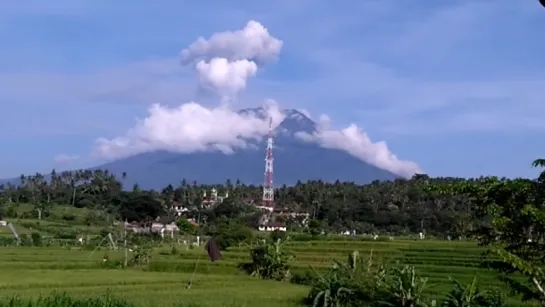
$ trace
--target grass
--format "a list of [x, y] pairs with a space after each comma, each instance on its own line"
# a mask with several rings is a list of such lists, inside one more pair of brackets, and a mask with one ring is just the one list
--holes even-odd
[[[104, 295], [110, 290], [112, 294], [141, 306], [170, 306], [182, 304], [192, 304], [200, 306], [296, 306], [307, 293], [309, 288], [286, 283], [266, 282], [245, 276], [237, 267], [239, 263], [248, 260], [248, 247], [236, 247], [223, 254], [223, 259], [216, 263], [210, 263], [203, 249], [187, 249], [181, 246], [173, 255], [170, 245], [155, 249], [151, 264], [146, 270], [138, 269], [114, 270], [103, 269], [100, 265], [105, 249], [95, 251], [64, 247], [35, 248], [31, 247], [3, 247], [0, 256], [0, 291], [3, 298], [18, 295], [23, 299], [33, 299], [59, 291], [67, 293], [77, 298], [88, 296]], [[398, 239], [390, 241], [363, 239], [346, 239], [336, 238], [329, 241], [291, 241], [288, 248], [296, 255], [291, 267], [294, 274], [305, 274], [310, 265], [319, 270], [329, 267], [333, 259], [345, 259], [350, 252], [357, 249], [362, 255], [373, 252], [373, 256], [396, 265], [407, 264], [415, 265], [422, 275], [429, 278], [429, 294], [436, 298], [443, 298], [453, 286], [447, 277], [453, 277], [464, 283], [468, 283], [477, 275], [481, 285], [503, 287], [494, 273], [480, 268], [482, 249], [472, 242]], [[19, 233], [29, 235], [34, 232], [38, 232], [50, 241], [61, 240], [63, 234], [96, 235], [105, 229], [100, 226], [86, 226], [84, 220], [92, 210], [75, 208], [67, 206], [55, 206], [52, 211], [54, 219], [35, 220], [27, 219], [10, 219]], [[123, 252], [107, 251], [110, 260], [122, 260]], [[31, 205], [20, 205], [17, 209], [18, 215], [33, 209]], [[8, 227], [0, 227], [0, 237], [11, 237]], [[186, 290], [185, 286], [195, 270], [194, 282], [191, 289]], [[509, 303], [520, 307], [520, 302], [513, 297]], [[74, 216], [71, 220], [64, 219], [63, 216]]]
[[171, 306], [182, 302], [194, 304], [200, 306], [223, 306], [227, 305], [248, 306], [254, 306], [266, 302], [263, 306], [295, 306], [298, 299], [308, 291], [304, 287], [272, 282], [258, 282], [247, 277], [224, 275], [204, 275], [198, 274], [193, 277], [193, 285], [191, 289], [185, 289], [187, 281], [191, 278], [191, 274], [145, 272], [130, 270], [60, 270], [56, 271], [46, 270], [19, 271], [20, 276], [25, 273], [25, 278], [18, 278], [17, 282], [9, 285], [2, 283], [1, 290], [4, 296], [18, 295], [24, 298], [34, 298], [48, 294], [54, 291], [62, 291], [74, 297], [103, 296], [108, 290], [118, 298], [123, 298], [142, 306]]
[[[101, 269], [99, 265], [105, 251], [90, 252], [81, 250], [34, 248], [4, 248], [0, 256], [0, 292], [3, 298], [17, 296], [22, 300], [35, 299], [56, 292], [65, 292], [69, 295], [78, 298], [103, 295], [109, 291], [116, 297], [125, 299], [140, 306], [171, 306], [189, 303], [198, 306], [297, 306], [297, 302], [306, 295], [308, 288], [285, 283], [259, 281], [241, 274], [230, 274], [221, 270], [222, 262], [217, 262], [215, 268], [203, 259], [198, 262], [200, 267], [217, 269], [217, 273], [211, 272], [192, 274], [196, 260], [187, 260], [186, 272], [147, 272], [137, 269], [115, 270]], [[122, 259], [122, 252], [109, 252], [110, 258]], [[191, 278], [194, 285], [189, 290], [184, 287]], [[167, 260], [171, 257], [155, 255], [158, 260]], [[190, 251], [198, 259], [200, 253]]]
[[[78, 208], [71, 206], [66, 205], [64, 206], [58, 205], [54, 205], [51, 209], [51, 214], [58, 216], [67, 215], [73, 215], [77, 218], [81, 218], [82, 219], [90, 213], [100, 213], [100, 211], [98, 210], [86, 208]], [[22, 214], [34, 210], [34, 206], [32, 204], [24, 203], [20, 203], [16, 205], [15, 210], [18, 214]]]
[[[180, 245], [173, 254], [170, 246], [163, 246], [155, 249], [151, 264], [146, 270], [140, 269], [114, 270], [101, 268], [102, 257], [106, 251], [111, 260], [123, 260], [123, 251], [108, 251], [103, 248], [96, 251], [65, 247], [3, 247], [0, 256], [0, 291], [2, 299], [19, 295], [19, 305], [13, 304], [9, 306], [57, 306], [44, 304], [24, 305], [24, 301], [50, 295], [54, 292], [65, 292], [76, 299], [92, 296], [99, 297], [109, 293], [138, 306], [274, 306], [297, 306], [309, 291], [307, 287], [284, 283], [260, 281], [245, 275], [236, 267], [239, 263], [248, 260], [248, 247], [235, 247], [224, 253], [222, 260], [216, 263], [210, 263], [203, 249], [188, 249]], [[293, 274], [305, 274], [310, 265], [319, 270], [329, 267], [333, 259], [345, 260], [350, 252], [357, 250], [362, 254], [369, 254], [395, 265], [408, 264], [415, 265], [422, 275], [429, 278], [429, 294], [436, 298], [443, 298], [452, 287], [448, 277], [453, 277], [464, 283], [468, 283], [477, 275], [481, 285], [503, 287], [495, 274], [480, 267], [482, 249], [472, 242], [398, 239], [390, 241], [334, 238], [330, 241], [294, 241], [289, 243], [289, 248], [296, 256], [291, 265]], [[51, 210], [55, 218], [42, 220], [22, 219], [10, 219], [19, 233], [29, 235], [36, 231], [49, 241], [62, 239], [60, 234], [96, 235], [105, 229], [101, 226], [88, 226], [83, 222], [92, 210], [75, 208], [67, 206], [56, 206]], [[32, 210], [32, 205], [21, 205], [17, 207], [18, 215]], [[0, 237], [12, 237], [7, 227], [0, 227]], [[55, 297], [51, 300], [65, 300], [68, 305], [77, 304], [64, 297]], [[186, 282], [194, 277], [192, 289], [185, 289]], [[511, 298], [510, 303], [515, 306], [521, 306], [517, 298]], [[83, 303], [77, 306], [102, 306]], [[63, 216], [74, 216], [71, 220], [64, 219]]]
[[[101, 268], [100, 263], [105, 252], [114, 260], [123, 258], [123, 251], [90, 251], [65, 248], [37, 248], [25, 247], [4, 248], [0, 256], [0, 292], [3, 297], [19, 296], [23, 299], [31, 299], [61, 291], [77, 298], [104, 295], [109, 291], [115, 296], [141, 306], [168, 306], [192, 304], [198, 306], [296, 306], [308, 292], [308, 287], [286, 283], [262, 281], [246, 276], [237, 269], [237, 264], [248, 259], [248, 252], [246, 247], [233, 248], [224, 254], [221, 261], [214, 263], [209, 262], [203, 249], [178, 248], [179, 252], [172, 254], [168, 246], [155, 249], [151, 265], [146, 270], [138, 269], [115, 270]], [[493, 272], [478, 268], [482, 250], [470, 242], [416, 241], [405, 240], [382, 242], [350, 240], [342, 241], [291, 242], [290, 247], [296, 257], [292, 265], [294, 273], [303, 273], [311, 265], [319, 269], [328, 267], [333, 259], [346, 259], [348, 253], [356, 249], [363, 253], [370, 253], [392, 263], [414, 264], [433, 286], [427, 291], [436, 298], [443, 297], [452, 287], [447, 277], [453, 277], [464, 283], [470, 282], [476, 274], [483, 286], [502, 286]], [[193, 275], [193, 286], [189, 290], [184, 288]], [[513, 299], [509, 302], [520, 307], [517, 300]]]
[[[111, 217], [107, 216], [104, 212], [97, 210], [85, 208], [77, 208], [69, 206], [54, 205], [50, 211], [51, 215], [40, 220], [36, 219], [31, 219], [26, 217], [20, 218], [6, 218], [5, 220], [13, 224], [18, 234], [28, 236], [35, 232], [40, 234], [46, 238], [57, 238], [65, 234], [77, 233], [81, 235], [96, 235], [105, 229], [112, 229], [108, 222]], [[19, 204], [15, 207], [15, 211], [20, 217], [34, 210], [34, 206], [30, 204]], [[85, 220], [90, 213], [100, 217], [99, 221], [105, 222], [103, 226], [91, 225], [86, 225]], [[0, 237], [12, 238], [11, 231], [6, 227], [0, 227]], [[121, 232], [122, 225], [115, 229]], [[64, 219], [68, 217], [71, 219]]]

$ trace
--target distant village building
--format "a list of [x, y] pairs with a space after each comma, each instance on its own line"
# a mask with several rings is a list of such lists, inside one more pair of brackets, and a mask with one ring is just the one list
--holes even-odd
[[210, 197], [207, 197], [207, 195], [206, 190], [203, 194], [202, 206], [205, 208], [210, 207], [216, 204], [217, 203], [222, 203], [225, 199], [229, 197], [228, 191], [225, 192], [224, 196], [218, 196], [218, 191], [214, 188], [211, 189]]
[[311, 215], [307, 212], [294, 210], [291, 210], [283, 208], [275, 208], [273, 214], [274, 215], [280, 217], [281, 217], [285, 220], [297, 220], [304, 226], [308, 224], [308, 221]]
[[269, 214], [265, 214], [261, 216], [259, 223], [258, 230], [261, 231], [271, 232], [274, 231], [283, 231], [283, 232], [287, 231], [287, 227], [285, 222], [277, 221], [279, 220], [273, 220], [277, 217], [276, 216], [270, 213]]
[[270, 232], [277, 231], [286, 232], [287, 230], [285, 223], [277, 222], [271, 222], [260, 225], [258, 228], [259, 231], [263, 231]]
[[273, 211], [274, 213], [274, 207], [264, 206], [260, 205], [256, 205], [256, 208], [262, 210], [268, 211], [272, 213]]
[[178, 217], [182, 216], [188, 212], [189, 212], [189, 209], [185, 207], [179, 203], [178, 202], [174, 202], [172, 206], [172, 209], [177, 217]]
[[287, 222], [298, 224], [302, 226], [307, 226], [310, 215], [308, 212], [293, 210], [279, 207], [275, 207], [272, 211], [268, 208], [269, 212], [263, 214], [260, 219], [258, 229], [260, 231], [287, 231]]
[[[206, 191], [203, 192], [203, 196], [201, 202], [202, 208], [209, 208], [219, 203], [222, 203], [225, 199], [229, 197], [229, 193], [227, 190], [223, 196], [218, 196], [218, 192], [215, 188], [211, 188], [209, 197]], [[184, 215], [190, 211], [190, 209], [177, 202], [172, 205], [172, 210], [174, 211], [175, 215], [179, 217]]]
[[166, 234], [170, 235], [172, 237], [179, 232], [179, 228], [175, 223], [165, 224], [154, 222], [149, 226], [144, 225], [134, 222], [131, 223], [125, 222], [125, 228], [128, 232], [139, 233], [159, 233], [162, 237]]

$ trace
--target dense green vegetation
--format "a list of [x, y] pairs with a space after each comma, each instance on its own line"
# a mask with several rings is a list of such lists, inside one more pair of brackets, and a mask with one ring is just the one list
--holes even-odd
[[[454, 195], [431, 189], [430, 186], [446, 187], [464, 183], [485, 184], [495, 180], [507, 180], [487, 177], [473, 179], [453, 178], [431, 178], [425, 175], [417, 175], [409, 180], [401, 179], [391, 182], [376, 182], [366, 185], [360, 185], [344, 182], [327, 183], [316, 181], [281, 187], [274, 192], [277, 206], [309, 213], [312, 219], [319, 221], [319, 227], [331, 231], [355, 230], [359, 233], [388, 233], [394, 235], [416, 234], [423, 231], [429, 235], [458, 237], [463, 236], [475, 226], [475, 212], [470, 197], [461, 193]], [[18, 204], [33, 204], [34, 210], [24, 213], [26, 218], [43, 218], [49, 215], [54, 204], [69, 204], [73, 207], [97, 209], [121, 220], [144, 220], [161, 216], [167, 220], [174, 218], [168, 208], [175, 203], [190, 208], [189, 217], [200, 217], [200, 223], [214, 223], [219, 216], [237, 217], [250, 209], [243, 205], [261, 200], [262, 191], [260, 186], [248, 186], [238, 181], [212, 186], [181, 180], [179, 186], [168, 186], [160, 191], [145, 191], [136, 186], [127, 192], [122, 189], [124, 176], [117, 178], [106, 170], [80, 170], [59, 173], [54, 171], [49, 175], [36, 174], [29, 176], [21, 175], [21, 185], [7, 184], [0, 186], [0, 193], [3, 215], [8, 218], [16, 217], [13, 213]], [[228, 190], [229, 196], [222, 205], [212, 210], [205, 210], [201, 205], [204, 191], [209, 193], [212, 188], [216, 188], [221, 196]], [[257, 226], [258, 218], [245, 217], [244, 223], [252, 227]], [[89, 220], [96, 221], [104, 220], [101, 216], [89, 216]], [[55, 218], [70, 218], [70, 215]]]
[[[545, 276], [542, 269], [545, 261], [545, 171], [536, 180], [487, 177], [469, 180], [458, 178], [432, 178], [419, 174], [408, 180], [377, 182], [363, 186], [340, 182], [329, 184], [317, 181], [276, 189], [277, 205], [290, 211], [307, 211], [311, 216], [308, 225], [289, 219], [289, 240], [283, 232], [265, 236], [254, 231], [261, 215], [251, 204], [260, 197], [260, 187], [248, 186], [238, 182], [215, 186], [221, 194], [229, 190], [230, 197], [210, 208], [201, 206], [203, 193], [213, 187], [182, 181], [178, 187], [167, 186], [161, 191], [143, 191], [137, 185], [129, 191], [122, 190], [122, 181], [105, 170], [53, 173], [47, 180], [44, 175], [22, 176], [20, 186], [4, 185], [0, 192], [2, 216], [22, 233], [19, 244], [3, 228], [0, 237], [5, 246], [0, 258], [0, 287], [6, 295], [22, 295], [12, 304], [26, 304], [27, 300], [59, 290], [68, 294], [31, 302], [36, 306], [53, 306], [51, 302], [95, 307], [110, 299], [111, 306], [196, 304], [200, 306], [295, 306], [303, 304], [326, 307], [333, 306], [474, 306], [478, 307], [545, 303]], [[188, 207], [186, 217], [177, 221], [181, 232], [171, 239], [153, 235], [124, 234], [120, 221], [139, 221], [149, 226], [151, 221], [171, 222], [176, 219], [170, 208], [174, 204]], [[192, 248], [195, 236], [216, 238], [224, 253], [222, 261], [209, 263], [202, 248]], [[108, 234], [120, 244], [126, 240], [131, 252], [108, 251]], [[119, 301], [104, 297], [88, 301], [77, 298], [92, 295], [105, 295], [109, 288]], [[346, 230], [367, 234], [350, 237], [334, 234]], [[200, 223], [199, 227], [192, 226], [186, 218], [194, 218]], [[536, 160], [534, 166], [545, 167], [545, 160]], [[426, 240], [418, 239], [418, 233], [426, 234]]]

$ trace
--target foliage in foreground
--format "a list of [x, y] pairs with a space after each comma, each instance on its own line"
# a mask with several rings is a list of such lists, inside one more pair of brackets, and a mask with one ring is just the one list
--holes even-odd
[[493, 289], [483, 290], [479, 288], [476, 276], [471, 283], [465, 286], [456, 280], [451, 278], [454, 285], [443, 304], [443, 307], [469, 307], [473, 306], [492, 307], [502, 307], [505, 303], [505, 298], [500, 291]]
[[[379, 306], [402, 307], [420, 307], [437, 306], [437, 302], [432, 300], [426, 295], [427, 279], [420, 276], [414, 266], [405, 266], [401, 268], [388, 266], [383, 263], [375, 263], [372, 252], [368, 258], [361, 258], [356, 250], [350, 254], [346, 263], [335, 261], [333, 265], [324, 275], [313, 270], [314, 274], [311, 284], [311, 289], [306, 301], [307, 305], [314, 307], [368, 307]], [[447, 297], [440, 304], [445, 307], [500, 307], [505, 305], [505, 299], [500, 292], [491, 289], [483, 290], [479, 289], [476, 277], [471, 284], [465, 286], [453, 279], [454, 287]]]
[[263, 241], [257, 246], [250, 249], [250, 263], [243, 263], [238, 266], [251, 275], [263, 278], [264, 279], [270, 279], [280, 281], [288, 281], [291, 277], [289, 262], [292, 258], [292, 254], [287, 251], [285, 247], [286, 242], [279, 238], [274, 242]]
[[[141, 306], [123, 299], [112, 297], [109, 292], [105, 295], [88, 298], [75, 298], [63, 293], [55, 293], [50, 296], [41, 297], [37, 299], [23, 299], [18, 297], [14, 297], [8, 300], [0, 301], [0, 307], [134, 307]], [[197, 307], [197, 304], [180, 302], [180, 303], [172, 305], [172, 307], [179, 307], [188, 306]], [[226, 304], [225, 306], [230, 306]]]
[[28, 300], [15, 297], [7, 301], [0, 302], [0, 307], [131, 307], [135, 305], [125, 300], [114, 298], [109, 295], [99, 297], [80, 299], [73, 298], [65, 294], [55, 294], [48, 297], [43, 297], [33, 300]]
[[[475, 208], [474, 213], [477, 218], [482, 221], [472, 232], [481, 245], [488, 247], [488, 254], [496, 257], [488, 257], [483, 264], [487, 267], [501, 274], [500, 279], [510, 287], [513, 293], [521, 295], [524, 301], [533, 301], [545, 305], [545, 272], [543, 268], [545, 264], [545, 213], [545, 171], [542, 171], [539, 177], [535, 180], [522, 179], [506, 180], [489, 179], [479, 184], [466, 182], [454, 185], [438, 187], [441, 192], [448, 195], [464, 195], [472, 200]], [[533, 162], [533, 167], [545, 167], [545, 160], [540, 159]], [[526, 282], [516, 278], [517, 274], [526, 277]]]

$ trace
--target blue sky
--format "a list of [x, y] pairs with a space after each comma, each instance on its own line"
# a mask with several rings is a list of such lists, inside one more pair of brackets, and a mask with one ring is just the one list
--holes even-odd
[[536, 176], [530, 164], [533, 159], [545, 156], [545, 142], [541, 141], [545, 131], [545, 39], [545, 10], [535, 1], [492, 0], [486, 1], [379, 0], [334, 2], [302, 0], [252, 1], [174, 1], [28, 0], [23, 2], [7, 1], [0, 12], [0, 101], [4, 115], [0, 122], [0, 177], [96, 164], [101, 161], [82, 159], [59, 165], [52, 158], [59, 153], [87, 156], [98, 137], [112, 138], [123, 134], [133, 126], [137, 117], [144, 117], [150, 104], [155, 103], [171, 106], [198, 99], [203, 105], [215, 103], [209, 98], [203, 98], [196, 87], [193, 73], [180, 65], [180, 51], [200, 36], [208, 37], [215, 32], [240, 29], [250, 20], [257, 20], [284, 43], [278, 61], [262, 69], [235, 103], [236, 107], [256, 106], [267, 98], [274, 98], [282, 107], [306, 109], [314, 115], [327, 114], [339, 128], [355, 122], [375, 141], [384, 140], [399, 158], [414, 161], [426, 172], [435, 176]]

